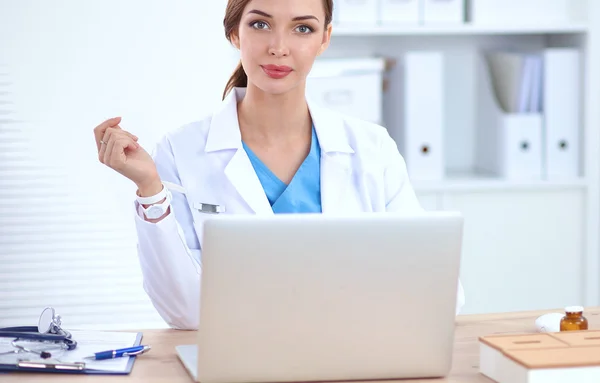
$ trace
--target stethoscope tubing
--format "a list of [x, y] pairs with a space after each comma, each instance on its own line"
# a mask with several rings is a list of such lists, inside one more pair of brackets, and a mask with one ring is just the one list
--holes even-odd
[[32, 340], [39, 341], [62, 342], [66, 345], [68, 350], [72, 350], [76, 348], [77, 342], [71, 338], [71, 335], [68, 331], [60, 329], [63, 334], [49, 334], [39, 333], [37, 327], [33, 326], [23, 326], [21, 327], [14, 327], [0, 328], [0, 337], [5, 338], [12, 338]]

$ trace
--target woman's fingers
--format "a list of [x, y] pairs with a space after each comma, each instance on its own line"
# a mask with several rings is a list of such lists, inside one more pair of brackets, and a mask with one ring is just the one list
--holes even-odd
[[107, 128], [101, 141], [102, 142], [108, 143], [112, 135], [125, 135], [131, 138], [132, 140], [137, 141], [138, 137], [126, 131], [121, 129], [121, 128], [117, 126], [115, 127]]
[[119, 128], [111, 127], [113, 128], [107, 128], [100, 142], [100, 146], [98, 155], [101, 162], [106, 164], [105, 160], [106, 158], [105, 154], [107, 150], [107, 147], [112, 140], [117, 140], [123, 137], [126, 137], [132, 141], [131, 149], [135, 149], [139, 148], [139, 144], [137, 144], [138, 137], [130, 133]]
[[116, 117], [106, 120], [94, 128], [94, 133], [95, 139], [97, 146], [98, 151], [102, 150], [101, 149], [103, 138], [107, 129], [118, 125], [121, 121], [121, 117]]
[[107, 144], [103, 142], [101, 143], [100, 144], [100, 148], [98, 152], [98, 158], [100, 162], [104, 164], [104, 156], [106, 151], [107, 145]]
[[110, 167], [112, 167], [110, 161], [110, 160], [112, 156], [112, 151], [114, 150], [115, 140], [113, 139], [114, 140], [110, 140], [104, 144], [102, 145], [105, 147], [102, 158], [104, 164]]
[[110, 152], [107, 156], [108, 160], [107, 164], [112, 168], [116, 170], [121, 170], [125, 164], [126, 158], [126, 150], [129, 149], [133, 150], [137, 148], [137, 144], [132, 138], [125, 136], [121, 136], [123, 137], [115, 138], [109, 142], [114, 143], [110, 147]]
[[134, 150], [137, 148], [137, 144], [132, 138], [125, 136], [121, 136], [123, 137], [111, 139], [111, 140], [107, 146], [107, 149], [105, 155], [105, 164], [111, 168], [120, 172], [124, 170], [126, 165], [127, 159], [127, 150]]
[[97, 146], [98, 153], [101, 150], [103, 143], [108, 143], [108, 137], [106, 136], [106, 132], [111, 130], [115, 130], [122, 131], [129, 135], [136, 141], [138, 140], [138, 137], [132, 134], [121, 129], [119, 125], [121, 121], [121, 117], [116, 117], [107, 120], [102, 123], [95, 128], [94, 129], [94, 134]]

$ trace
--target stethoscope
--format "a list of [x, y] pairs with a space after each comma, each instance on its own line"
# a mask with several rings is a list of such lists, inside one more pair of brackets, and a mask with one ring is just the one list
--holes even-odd
[[54, 307], [46, 307], [41, 314], [38, 322], [38, 326], [28, 326], [0, 328], [0, 337], [7, 338], [16, 338], [10, 343], [16, 350], [2, 354], [6, 354], [24, 352], [33, 353], [38, 355], [44, 359], [52, 357], [49, 351], [36, 351], [18, 344], [17, 342], [21, 340], [36, 341], [44, 343], [51, 343], [60, 344], [62, 349], [71, 350], [76, 349], [77, 343], [72, 337], [71, 333], [61, 328], [61, 317], [55, 313]]

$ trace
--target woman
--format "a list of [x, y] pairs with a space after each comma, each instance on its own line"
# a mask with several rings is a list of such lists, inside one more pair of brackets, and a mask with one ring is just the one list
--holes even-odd
[[[410, 184], [405, 165], [395, 143], [383, 127], [338, 114], [315, 105], [305, 99], [305, 81], [315, 60], [329, 45], [332, 28], [332, 0], [229, 0], [224, 21], [226, 38], [241, 51], [241, 62], [227, 85], [221, 107], [203, 120], [186, 125], [168, 134], [158, 143], [153, 158], [137, 144], [137, 137], [119, 127], [119, 117], [105, 121], [94, 130], [100, 161], [133, 181], [138, 186], [136, 224], [139, 243], [138, 247], [145, 289], [159, 313], [171, 327], [194, 330], [198, 325], [203, 221], [214, 211], [238, 214], [258, 214], [319, 212], [420, 212], [421, 208]], [[463, 303], [462, 290], [459, 284], [458, 310]]]

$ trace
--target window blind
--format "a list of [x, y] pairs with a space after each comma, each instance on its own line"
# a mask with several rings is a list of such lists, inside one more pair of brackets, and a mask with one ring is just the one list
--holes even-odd
[[159, 318], [142, 288], [142, 282], [137, 259], [135, 233], [129, 209], [118, 203], [110, 203], [111, 197], [105, 198], [96, 191], [90, 192], [93, 176], [87, 177], [76, 177], [80, 182], [73, 182], [74, 168], [53, 160], [51, 152], [41, 149], [43, 145], [56, 148], [57, 140], [40, 142], [35, 136], [40, 125], [27, 122], [27, 115], [17, 113], [16, 106], [12, 99], [19, 84], [12, 83], [10, 73], [2, 73], [0, 84], [0, 180], [0, 257], [2, 264], [0, 271], [0, 326], [35, 324], [44, 306], [54, 306], [69, 326], [100, 326], [105, 328], [126, 327], [164, 327], [164, 322]]
[[142, 280], [136, 246], [133, 201], [135, 188], [132, 182], [98, 162], [92, 128], [107, 118], [119, 115], [123, 118], [122, 127], [135, 133], [148, 152], [165, 132], [202, 117], [217, 105], [227, 79], [238, 58], [223, 36], [221, 24], [225, 2], [211, 5], [193, 0], [162, 1], [156, 0], [54, 1], [4, 2], [0, 3], [0, 35], [12, 37], [0, 42], [0, 223], [0, 326], [35, 325], [43, 307], [53, 306], [62, 317], [65, 328], [134, 329], [165, 327], [142, 287]]

